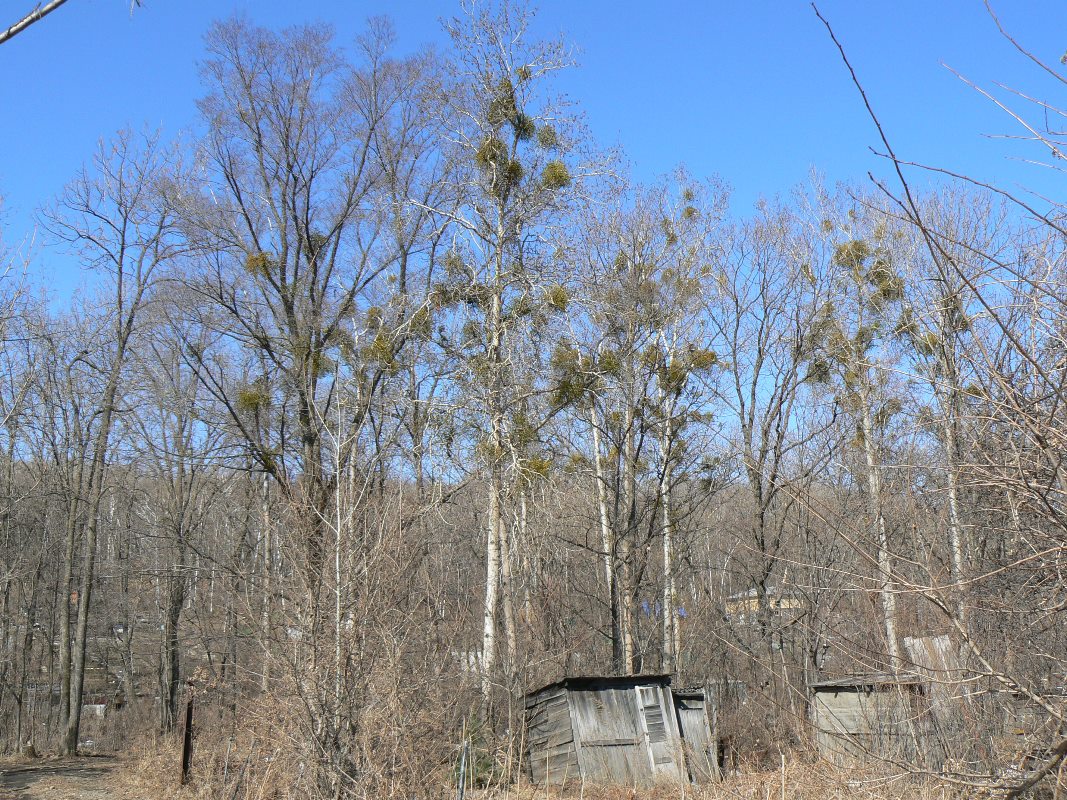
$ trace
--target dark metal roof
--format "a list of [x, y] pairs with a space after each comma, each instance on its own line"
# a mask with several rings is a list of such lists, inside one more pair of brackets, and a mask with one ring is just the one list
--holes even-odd
[[837, 689], [850, 689], [854, 690], [868, 687], [872, 688], [897, 685], [906, 686], [920, 685], [924, 682], [921, 677], [912, 673], [872, 673], [852, 675], [808, 683], [808, 688], [815, 691]]
[[705, 688], [701, 686], [686, 686], [672, 689], [672, 692], [675, 697], [687, 698], [694, 698], [696, 697], [705, 698], [706, 694]]
[[609, 686], [632, 685], [644, 683], [657, 683], [663, 685], [669, 685], [671, 681], [671, 674], [641, 674], [637, 675], [621, 675], [607, 676], [603, 675], [571, 676], [547, 684], [539, 688], [526, 693], [527, 698], [553, 688], [588, 688], [596, 686]]

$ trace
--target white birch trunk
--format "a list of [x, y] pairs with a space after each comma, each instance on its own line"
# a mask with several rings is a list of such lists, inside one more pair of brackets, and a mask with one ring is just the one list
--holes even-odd
[[494, 469], [490, 491], [486, 546], [486, 578], [483, 615], [483, 629], [481, 663], [481, 687], [483, 716], [487, 718], [492, 690], [491, 674], [496, 662], [496, 640], [498, 593], [500, 582], [500, 543], [499, 530], [500, 526], [499, 481]]
[[889, 659], [890, 670], [894, 673], [900, 672], [903, 662], [897, 623], [897, 606], [896, 589], [892, 576], [892, 564], [884, 511], [880, 464], [875, 448], [873, 426], [868, 396], [864, 395], [861, 399], [863, 405], [861, 419], [867, 468], [868, 484], [877, 539], [877, 559], [879, 587]]
[[636, 655], [633, 638], [633, 596], [631, 590], [630, 552], [633, 521], [633, 511], [636, 500], [636, 485], [633, 425], [634, 421], [634, 412], [631, 406], [626, 410], [622, 457], [623, 485], [621, 513], [625, 520], [624, 533], [619, 544], [620, 556], [619, 587], [621, 602], [621, 619], [623, 635], [623, 648], [627, 674], [634, 672]]
[[667, 400], [663, 409], [666, 417], [660, 443], [661, 455], [663, 459], [659, 490], [662, 509], [662, 555], [663, 559], [662, 628], [662, 656], [663, 672], [676, 672], [679, 649], [679, 633], [676, 610], [677, 600], [674, 578], [673, 561], [672, 475], [673, 413], [675, 404], [672, 400]]
[[623, 672], [627, 663], [623, 643], [623, 636], [621, 628], [620, 609], [615, 560], [615, 536], [609, 514], [607, 496], [607, 479], [601, 441], [600, 417], [595, 398], [590, 401], [590, 423], [594, 456], [594, 477], [596, 488], [601, 544], [603, 554], [602, 563], [608, 596], [611, 627], [612, 657], [613, 670], [617, 673]]

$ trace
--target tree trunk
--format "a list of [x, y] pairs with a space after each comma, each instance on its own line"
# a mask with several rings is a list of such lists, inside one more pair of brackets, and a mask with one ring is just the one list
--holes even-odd
[[61, 753], [72, 756], [76, 754], [80, 724], [88, 641], [88, 631], [95, 566], [100, 510], [103, 497], [103, 476], [123, 352], [121, 346], [117, 362], [105, 391], [102, 413], [90, 471], [90, 506], [86, 525], [83, 552], [84, 556], [77, 610], [77, 624], [70, 668], [70, 712], [67, 718], [61, 745]]
[[951, 557], [951, 577], [956, 592], [960, 583], [967, 576], [965, 535], [960, 514], [959, 489], [959, 469], [960, 465], [958, 428], [959, 424], [958, 392], [952, 379], [945, 405], [946, 418], [944, 428], [945, 442], [948, 464], [947, 484]]
[[503, 226], [503, 208], [497, 210], [496, 251], [494, 255], [492, 281], [493, 290], [485, 324], [489, 375], [488, 402], [490, 429], [488, 458], [490, 479], [490, 491], [487, 526], [486, 551], [486, 579], [483, 614], [482, 666], [482, 716], [484, 722], [488, 722], [491, 710], [492, 674], [496, 666], [497, 634], [497, 617], [502, 577], [501, 567], [502, 551], [501, 547], [503, 520], [503, 483], [502, 466], [505, 443], [504, 419], [503, 374], [503, 304], [504, 248], [506, 236]]
[[163, 692], [161, 707], [161, 728], [164, 733], [174, 730], [177, 723], [179, 692], [180, 688], [180, 649], [179, 632], [180, 618], [185, 600], [186, 574], [186, 551], [183, 543], [179, 549], [175, 572], [171, 577], [167, 595], [164, 625]]
[[70, 718], [72, 677], [72, 622], [71, 609], [74, 566], [78, 529], [79, 497], [81, 490], [81, 465], [77, 464], [74, 470], [67, 514], [66, 533], [63, 567], [60, 588], [62, 596], [59, 603], [60, 687], [60, 724], [65, 729]]
[[494, 467], [492, 472], [487, 523], [486, 556], [486, 579], [483, 614], [483, 629], [481, 663], [482, 676], [481, 681], [482, 709], [483, 722], [488, 720], [491, 705], [492, 685], [492, 673], [496, 660], [496, 640], [498, 593], [500, 582], [500, 528], [501, 520], [500, 497], [500, 480], [498, 472]]
[[601, 434], [599, 414], [595, 399], [590, 401], [590, 414], [594, 460], [594, 477], [596, 488], [602, 552], [603, 567], [609, 601], [612, 651], [612, 664], [613, 672], [620, 674], [624, 673], [628, 662], [624, 647], [620, 603], [616, 570], [615, 535], [609, 515], [607, 500], [607, 479], [601, 443]]
[[661, 471], [659, 491], [662, 510], [662, 554], [663, 558], [662, 627], [662, 668], [664, 673], [674, 673], [678, 667], [677, 661], [680, 648], [680, 637], [676, 610], [677, 600], [674, 576], [673, 544], [674, 529], [672, 515], [672, 449], [674, 432], [672, 417], [675, 403], [669, 401], [665, 408], [665, 419], [660, 446], [663, 461]]
[[512, 568], [512, 555], [513, 545], [509, 526], [505, 524], [501, 515], [499, 543], [500, 551], [500, 595], [503, 614], [504, 634], [506, 650], [504, 663], [505, 673], [509, 687], [512, 688], [517, 672], [518, 664], [516, 622], [514, 608]]
[[634, 645], [634, 591], [630, 558], [631, 542], [636, 526], [636, 458], [633, 429], [634, 419], [634, 412], [631, 406], [626, 412], [623, 432], [621, 512], [626, 521], [623, 534], [619, 544], [621, 568], [619, 575], [620, 581], [619, 590], [622, 601], [621, 613], [624, 655], [628, 673], [640, 672], [639, 656]]
[[893, 673], [899, 672], [902, 667], [903, 661], [898, 631], [896, 588], [892, 576], [892, 562], [884, 513], [884, 502], [881, 479], [880, 464], [875, 447], [873, 425], [868, 397], [864, 396], [861, 420], [872, 514], [876, 529], [877, 543], [876, 547], [879, 578], [879, 592], [881, 601], [890, 668]]
[[[30, 667], [29, 663], [33, 648], [35, 626], [37, 621], [38, 603], [35, 601], [43, 569], [43, 550], [41, 556], [38, 558], [29, 590], [23, 598], [26, 626], [23, 634], [22, 651], [20, 655], [19, 687], [17, 701], [16, 744], [20, 750], [28, 743], [23, 741], [23, 734], [27, 685]], [[33, 732], [31, 718], [30, 739], [31, 744]], [[51, 679], [49, 691], [51, 695]]]
[[271, 643], [273, 639], [273, 544], [273, 526], [270, 511], [270, 497], [269, 478], [265, 473], [262, 478], [261, 499], [262, 539], [264, 548], [263, 559], [262, 596], [261, 618], [263, 641], [263, 656], [261, 672], [261, 690], [266, 693], [270, 688]]

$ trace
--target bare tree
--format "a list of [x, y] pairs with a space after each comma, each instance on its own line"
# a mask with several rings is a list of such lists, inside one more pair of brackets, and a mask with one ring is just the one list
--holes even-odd
[[56, 238], [73, 246], [86, 265], [100, 273], [105, 288], [99, 318], [95, 321], [97, 341], [75, 356], [64, 368], [72, 372], [84, 372], [98, 385], [85, 416], [92, 436], [84, 463], [77, 468], [84, 481], [84, 495], [72, 497], [71, 525], [68, 535], [63, 594], [74, 579], [76, 534], [83, 526], [81, 566], [76, 592], [76, 629], [70, 642], [70, 605], [62, 603], [60, 640], [65, 688], [62, 750], [70, 755], [77, 750], [101, 503], [105, 495], [108, 449], [116, 413], [121, 413], [121, 391], [129, 360], [142, 324], [141, 314], [150, 301], [164, 269], [177, 253], [171, 215], [160, 191], [160, 181], [172, 171], [171, 156], [156, 140], [121, 132], [111, 144], [101, 146], [90, 170], [86, 169], [68, 188], [46, 215], [46, 224]]
[[508, 410], [518, 399], [510, 362], [517, 343], [510, 340], [535, 308], [566, 304], [559, 276], [553, 280], [552, 253], [557, 244], [550, 232], [586, 177], [587, 167], [577, 159], [581, 133], [573, 116], [545, 93], [547, 78], [571, 62], [565, 45], [561, 41], [532, 41], [528, 30], [533, 14], [523, 6], [506, 4], [494, 11], [471, 4], [464, 17], [446, 23], [455, 53], [454, 79], [445, 86], [440, 100], [452, 143], [448, 150], [456, 164], [460, 203], [454, 212], [445, 212], [454, 226], [455, 245], [451, 257], [452, 281], [442, 297], [465, 302], [470, 324], [464, 328], [465, 381], [485, 435], [478, 448], [487, 473], [486, 570], [481, 648], [483, 715], [488, 716], [498, 655], [498, 616], [503, 609], [507, 669], [514, 674], [516, 646], [508, 527], [505, 523], [506, 469], [513, 453], [509, 449]]
[[[765, 205], [756, 210], [755, 218], [735, 231], [716, 266], [718, 279], [708, 296], [709, 313], [715, 332], [714, 340], [728, 372], [721, 392], [748, 499], [747, 537], [735, 561], [750, 573], [740, 591], [755, 591], [757, 646], [751, 653], [763, 674], [759, 682], [768, 682], [775, 647], [781, 647], [781, 625], [787, 621], [771, 607], [793, 590], [783, 585], [791, 568], [783, 553], [791, 549], [797, 499], [824, 469], [826, 457], [810, 446], [834, 424], [833, 414], [812, 413], [822, 402], [810, 392], [810, 362], [817, 352], [813, 332], [818, 310], [829, 298], [828, 277], [821, 269], [818, 242], [812, 242], [800, 213], [789, 207]], [[741, 645], [747, 649], [751, 644], [742, 638]]]
[[897, 317], [896, 310], [903, 295], [903, 282], [895, 270], [889, 234], [889, 219], [876, 208], [869, 208], [844, 200], [851, 207], [843, 214], [834, 214], [824, 206], [822, 227], [832, 246], [828, 269], [833, 269], [834, 296], [822, 303], [812, 327], [819, 354], [813, 358], [812, 379], [832, 381], [836, 401], [855, 423], [855, 443], [863, 452], [869, 501], [870, 533], [867, 540], [874, 543], [876, 579], [878, 583], [889, 666], [894, 673], [904, 666], [889, 526], [886, 511], [887, 499], [884, 484], [884, 433], [889, 422], [901, 409], [901, 401], [885, 390]]

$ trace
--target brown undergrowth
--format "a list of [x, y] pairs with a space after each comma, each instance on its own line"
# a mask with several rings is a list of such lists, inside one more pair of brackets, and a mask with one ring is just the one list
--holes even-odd
[[[959, 800], [979, 796], [974, 789], [953, 786], [931, 778], [903, 775], [892, 776], [873, 770], [844, 770], [804, 755], [788, 758], [776, 769], [739, 768], [720, 782], [704, 786], [661, 785], [651, 789], [576, 783], [560, 788], [535, 787], [522, 778], [512, 784], [466, 790], [464, 800]], [[142, 745], [133, 760], [132, 767], [124, 776], [125, 788], [147, 796], [185, 800], [224, 798], [231, 800], [285, 800], [317, 797], [300, 777], [307, 772], [307, 767], [281, 757], [280, 750], [247, 735], [232, 742], [200, 742], [188, 786], [178, 786], [179, 747], [176, 738]], [[371, 800], [389, 794], [425, 797], [458, 798], [449, 770], [440, 770], [430, 786], [424, 782], [426, 776], [404, 788], [398, 775], [389, 791], [375, 780], [356, 796]]]
[[788, 759], [777, 769], [740, 769], [730, 774], [723, 781], [703, 786], [664, 785], [651, 789], [637, 789], [615, 786], [574, 785], [558, 791], [528, 786], [512, 787], [496, 794], [495, 798], [514, 800], [637, 800], [962, 800], [973, 795], [934, 780], [907, 776], [892, 777], [874, 772], [839, 769], [825, 762], [803, 758]]

